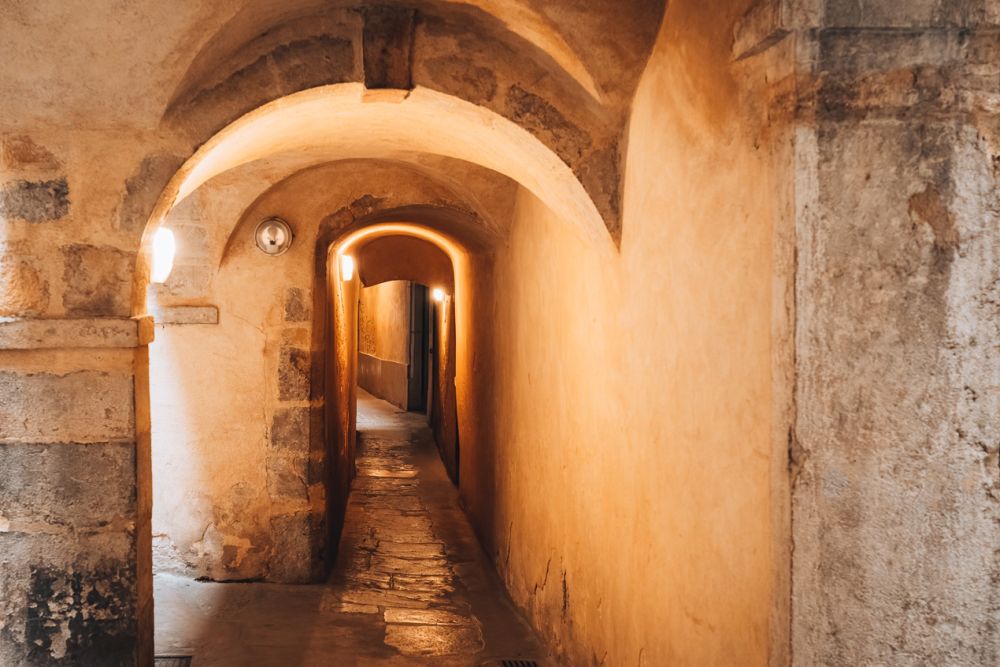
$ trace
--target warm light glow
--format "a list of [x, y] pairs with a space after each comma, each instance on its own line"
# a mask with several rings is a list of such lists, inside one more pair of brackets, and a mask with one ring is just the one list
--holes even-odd
[[153, 241], [153, 256], [151, 278], [152, 283], [164, 283], [170, 275], [173, 265], [176, 249], [175, 237], [172, 231], [164, 227], [160, 227], [155, 233]]
[[340, 259], [341, 279], [346, 282], [352, 280], [354, 272], [355, 265], [353, 257], [349, 255], [341, 255]]
[[444, 300], [445, 294], [440, 288], [433, 288], [432, 293], [433, 300], [437, 302], [441, 302]]
[[341, 242], [336, 251], [342, 255], [346, 254], [355, 245], [384, 236], [403, 235], [425, 240], [437, 246], [448, 254], [453, 264], [458, 264], [464, 252], [460, 246], [445, 235], [432, 229], [411, 223], [388, 222], [369, 226], [352, 233]]

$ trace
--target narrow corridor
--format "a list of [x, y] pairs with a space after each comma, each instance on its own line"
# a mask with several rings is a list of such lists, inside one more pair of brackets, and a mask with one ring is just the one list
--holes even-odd
[[515, 658], [540, 660], [544, 653], [527, 624], [516, 613], [457, 503], [457, 494], [446, 475], [422, 415], [403, 412], [359, 389], [357, 477], [353, 484], [338, 560], [333, 574], [326, 585], [233, 584], [198, 582], [168, 574], [155, 577], [156, 655], [194, 655], [193, 667], [232, 665], [489, 665], [494, 660]]

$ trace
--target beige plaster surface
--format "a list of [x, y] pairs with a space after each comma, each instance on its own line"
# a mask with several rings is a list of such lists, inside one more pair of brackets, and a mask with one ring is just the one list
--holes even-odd
[[359, 352], [383, 359], [404, 364], [409, 363], [410, 285], [408, 281], [397, 280], [383, 283], [362, 289], [359, 304]]

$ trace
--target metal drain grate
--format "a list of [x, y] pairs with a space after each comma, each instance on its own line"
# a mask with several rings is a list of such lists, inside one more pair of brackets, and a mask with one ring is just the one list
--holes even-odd
[[534, 660], [514, 659], [505, 659], [498, 661], [499, 667], [538, 667], [538, 663]]
[[154, 667], [190, 667], [192, 663], [192, 656], [154, 656]]

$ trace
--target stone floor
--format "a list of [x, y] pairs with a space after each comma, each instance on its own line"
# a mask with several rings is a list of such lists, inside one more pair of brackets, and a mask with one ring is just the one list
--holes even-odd
[[541, 665], [549, 664], [534, 634], [512, 606], [462, 512], [421, 416], [406, 413], [359, 390], [358, 427], [361, 437], [357, 477], [353, 486], [338, 562], [330, 581], [324, 585], [230, 584], [204, 583], [169, 575], [155, 576], [156, 655], [194, 655], [192, 667], [243, 665], [267, 666], [324, 665], [491, 665], [500, 659], [535, 659]]

